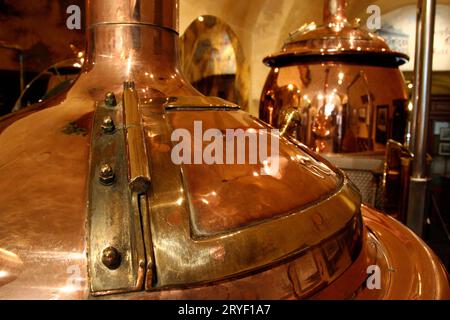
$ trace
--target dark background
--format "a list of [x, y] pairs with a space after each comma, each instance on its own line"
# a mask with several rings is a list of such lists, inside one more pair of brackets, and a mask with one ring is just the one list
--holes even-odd
[[[69, 16], [66, 11], [70, 5], [79, 5], [83, 14], [85, 6], [85, 0], [34, 0], [30, 1], [0, 0], [0, 43], [23, 47], [25, 78], [25, 85], [38, 74], [56, 62], [75, 57], [75, 52], [69, 45], [73, 45], [78, 50], [84, 50], [84, 16], [82, 13], [82, 30], [69, 30], [66, 25], [66, 21]], [[9, 112], [20, 94], [19, 77], [19, 53], [15, 50], [0, 48], [0, 116]]]

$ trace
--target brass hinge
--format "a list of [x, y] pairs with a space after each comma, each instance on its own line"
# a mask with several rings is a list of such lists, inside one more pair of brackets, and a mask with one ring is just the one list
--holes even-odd
[[88, 206], [88, 226], [89, 230], [88, 247], [88, 268], [91, 292], [93, 296], [142, 290], [147, 268], [151, 277], [152, 264], [151, 254], [146, 258], [142, 229], [142, 219], [148, 219], [141, 215], [142, 204], [146, 204], [146, 191], [150, 183], [150, 178], [138, 107], [138, 99], [132, 84], [126, 82], [123, 101], [117, 101], [113, 93], [107, 94], [105, 101], [98, 103], [95, 110], [91, 142]]

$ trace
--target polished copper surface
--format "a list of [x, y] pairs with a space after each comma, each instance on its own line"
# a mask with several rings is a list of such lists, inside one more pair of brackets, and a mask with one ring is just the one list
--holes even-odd
[[[2, 118], [0, 122], [0, 210], [0, 248], [17, 256], [23, 264], [23, 270], [29, 270], [16, 275], [19, 269], [6, 273], [15, 275], [16, 279], [0, 287], [0, 299], [74, 299], [85, 298], [89, 294], [86, 249], [86, 228], [87, 214], [86, 209], [89, 162], [89, 143], [91, 136], [93, 113], [97, 102], [102, 101], [108, 92], [122, 92], [123, 82], [132, 77], [138, 82], [136, 87], [144, 97], [183, 95], [197, 95], [196, 91], [180, 76], [177, 52], [177, 33], [166, 28], [157, 28], [142, 24], [114, 24], [103, 23], [87, 26], [88, 50], [83, 71], [69, 90], [47, 101]], [[108, 8], [116, 10], [130, 1], [103, 1]], [[175, 1], [159, 1], [162, 6], [175, 6]], [[92, 5], [101, 1], [90, 1], [88, 5], [92, 9]]]
[[[8, 124], [8, 118], [0, 124], [1, 128], [0, 147], [2, 151], [0, 157], [1, 194], [0, 199], [0, 248], [9, 252], [17, 257], [23, 265], [15, 280], [0, 287], [0, 299], [15, 299], [28, 298], [32, 299], [75, 298], [82, 298], [86, 292], [83, 282], [86, 277], [85, 236], [85, 176], [87, 171], [88, 149], [88, 138], [82, 134], [65, 135], [62, 131], [72, 120], [87, 132], [89, 125], [89, 104], [84, 104], [82, 100], [73, 100], [67, 104], [52, 106], [39, 111], [19, 114], [17, 122]], [[19, 268], [11, 271], [11, 275], [18, 272]], [[0, 263], [3, 267], [3, 256]], [[10, 273], [9, 269], [1, 270]]]
[[[151, 166], [152, 190], [149, 195], [148, 209], [151, 232], [143, 237], [153, 244], [156, 277], [154, 283], [147, 283], [146, 289], [201, 285], [242, 276], [280, 262], [284, 259], [311, 252], [321, 243], [330, 241], [329, 249], [333, 267], [330, 273], [316, 275], [318, 283], [335, 278], [347, 268], [360, 250], [361, 230], [359, 207], [360, 197], [350, 182], [331, 166], [314, 159], [308, 150], [302, 146], [293, 147], [294, 142], [278, 137], [282, 156], [279, 172], [267, 172], [267, 177], [256, 176], [255, 172], [260, 174], [265, 165], [175, 165], [171, 160], [171, 135], [173, 130], [182, 128], [191, 132], [193, 118], [201, 120], [205, 128], [251, 128], [255, 130], [267, 126], [240, 110], [207, 103], [202, 106], [183, 102], [177, 106], [170, 102], [165, 105], [156, 99], [141, 104]], [[313, 187], [318, 193], [313, 195], [304, 190], [305, 196], [279, 192], [271, 195], [274, 186], [283, 190], [292, 183], [291, 173], [295, 177], [300, 178], [308, 185], [325, 183], [323, 187]], [[341, 245], [336, 241], [337, 234], [347, 234]], [[267, 179], [271, 184], [260, 182]], [[261, 194], [269, 199], [263, 201]], [[341, 208], [337, 213], [333, 208]]]
[[355, 62], [357, 59], [369, 64], [372, 59], [378, 60], [387, 65], [397, 66], [405, 63], [408, 58], [405, 54], [392, 51], [382, 37], [367, 31], [362, 28], [358, 19], [353, 23], [348, 22], [346, 17], [345, 10], [347, 4], [347, 0], [324, 0], [323, 25], [318, 26], [314, 23], [306, 24], [290, 34], [281, 51], [281, 52], [269, 56], [264, 59], [264, 63], [273, 67], [281, 66], [292, 63], [297, 63], [302, 61], [307, 61], [311, 62], [319, 60], [323, 61], [326, 58], [343, 60], [347, 62]]
[[[184, 165], [183, 172], [185, 179], [185, 183], [193, 200], [191, 204], [193, 211], [192, 221], [194, 230], [200, 234], [218, 233], [256, 223], [262, 220], [276, 217], [320, 201], [333, 195], [340, 187], [342, 183], [342, 177], [336, 172], [317, 161], [308, 153], [307, 149], [299, 149], [296, 144], [279, 142], [279, 153], [280, 171], [274, 175], [264, 171], [271, 169], [262, 167], [258, 164], [239, 165], [235, 160], [234, 164], [202, 165], [191, 164]], [[194, 121], [202, 121], [202, 130], [216, 128], [224, 132], [228, 129], [256, 130], [266, 128], [261, 122], [240, 111], [230, 111], [220, 114], [215, 111], [206, 111], [199, 113], [187, 111], [182, 111], [169, 114], [169, 122], [173, 129], [184, 128], [194, 133]], [[318, 166], [316, 170], [309, 170], [305, 162]], [[268, 141], [277, 138], [266, 133], [265, 137]], [[300, 197], [297, 191], [297, 187], [303, 190]], [[203, 142], [203, 147], [207, 147], [208, 142]], [[195, 142], [193, 134], [192, 146]], [[273, 152], [268, 147], [268, 153]]]
[[319, 27], [314, 24], [307, 25], [292, 33], [281, 52], [263, 59], [265, 63], [272, 67], [262, 92], [259, 117], [270, 124], [281, 129], [283, 134], [291, 135], [320, 153], [356, 153], [378, 151], [382, 153], [388, 138], [403, 142], [405, 138], [407, 117], [407, 94], [403, 76], [397, 67], [408, 57], [391, 51], [383, 39], [362, 29], [359, 25], [351, 25], [344, 16], [345, 1], [325, 0], [324, 25]]
[[[396, 300], [413, 299], [417, 300], [450, 299], [450, 293], [447, 273], [443, 265], [439, 263], [436, 256], [427, 245], [410, 230], [393, 218], [379, 213], [371, 208], [362, 206], [364, 222], [366, 229], [366, 260], [363, 267], [357, 271], [358, 261], [340, 279], [313, 298], [320, 299], [338, 299], [347, 297], [357, 299], [391, 299]], [[355, 281], [355, 275], [365, 273], [367, 277], [367, 265], [378, 265], [381, 270], [381, 290], [371, 290], [366, 287], [365, 283], [352, 293], [348, 292], [349, 284]]]
[[[0, 299], [84, 299], [88, 298], [145, 299], [189, 298], [194, 299], [296, 299], [316, 297], [347, 298], [363, 295], [368, 263], [379, 262], [384, 286], [381, 291], [366, 293], [368, 298], [427, 298], [440, 299], [449, 297], [448, 281], [442, 265], [421, 240], [395, 221], [360, 205], [360, 195], [343, 173], [291, 137], [276, 137], [281, 149], [281, 174], [270, 173], [264, 178], [253, 174], [264, 168], [247, 165], [240, 167], [174, 165], [170, 158], [172, 143], [170, 136], [174, 128], [191, 127], [193, 119], [199, 119], [210, 128], [269, 128], [266, 125], [240, 110], [235, 105], [201, 96], [183, 78], [178, 69], [177, 33], [163, 25], [154, 26], [152, 22], [117, 21], [114, 14], [110, 22], [91, 24], [88, 30], [89, 43], [86, 62], [82, 74], [68, 91], [45, 102], [0, 119], [0, 281]], [[161, 1], [162, 11], [152, 11], [154, 1], [114, 0], [110, 8], [123, 9], [126, 17], [137, 2], [146, 8], [142, 18], [175, 7], [175, 1]], [[143, 135], [127, 135], [126, 117], [135, 113], [132, 124], [140, 124]], [[130, 183], [135, 176], [145, 176], [152, 181], [149, 189], [134, 188]], [[102, 126], [107, 115], [114, 121], [115, 129], [106, 133]], [[107, 5], [96, 7], [95, 2], [87, 1], [93, 16]], [[102, 184], [99, 174], [111, 175], [111, 169], [115, 178]], [[130, 145], [145, 145], [129, 153]], [[141, 168], [148, 162], [148, 172], [131, 168]], [[296, 182], [297, 192], [286, 192]], [[111, 91], [116, 97], [116, 103], [111, 103]], [[130, 88], [138, 99], [130, 99]], [[106, 161], [110, 168], [101, 170]]]
[[[402, 74], [398, 69], [375, 66], [362, 66], [350, 64], [324, 62], [311, 64], [302, 64], [277, 68], [271, 70], [263, 92], [260, 111], [260, 118], [270, 124], [280, 128], [283, 134], [292, 135], [317, 152], [326, 153], [384, 152], [387, 137], [394, 136], [398, 139], [403, 139], [405, 128], [402, 115], [406, 109], [407, 97]], [[386, 78], [390, 80], [390, 86], [385, 85]], [[383, 116], [383, 130], [380, 130], [381, 122]]]

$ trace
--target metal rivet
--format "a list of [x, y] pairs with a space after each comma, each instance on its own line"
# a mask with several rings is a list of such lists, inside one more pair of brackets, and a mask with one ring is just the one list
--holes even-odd
[[113, 270], [117, 269], [120, 266], [121, 262], [121, 256], [119, 252], [115, 247], [109, 246], [102, 251], [102, 263], [109, 269]]
[[102, 184], [107, 185], [112, 185], [114, 181], [115, 176], [114, 172], [112, 168], [109, 164], [105, 164], [101, 166], [100, 170], [99, 179]]
[[108, 92], [105, 97], [105, 104], [109, 107], [115, 107], [117, 104], [116, 98], [114, 93], [112, 92]]
[[103, 120], [102, 125], [101, 127], [104, 133], [109, 134], [114, 133], [115, 129], [115, 125], [113, 120], [110, 116], [106, 116]]

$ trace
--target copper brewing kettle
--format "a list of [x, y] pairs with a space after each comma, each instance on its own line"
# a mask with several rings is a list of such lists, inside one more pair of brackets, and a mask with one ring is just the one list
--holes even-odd
[[346, 0], [326, 0], [324, 8], [324, 25], [318, 26], [314, 23], [305, 25], [291, 34], [280, 52], [266, 57], [263, 62], [272, 68], [262, 91], [260, 110], [260, 118], [268, 123], [281, 129], [283, 133], [291, 135], [316, 151], [329, 154], [348, 153], [382, 153], [389, 138], [404, 143], [406, 133], [408, 96], [404, 79], [398, 67], [408, 59], [406, 55], [391, 50], [382, 38], [361, 28], [359, 20], [352, 23], [348, 22], [345, 13]]
[[[196, 128], [200, 122], [205, 130], [214, 128], [218, 140], [226, 139], [222, 132], [232, 129], [245, 130], [249, 133], [270, 128], [234, 105], [220, 99], [201, 96], [184, 79], [179, 70], [177, 51], [178, 2], [174, 0], [87, 0], [88, 20], [88, 50], [84, 70], [74, 85], [63, 94], [0, 119], [0, 299], [72, 299], [101, 298], [130, 299], [215, 299], [364, 298], [412, 298], [436, 299], [449, 297], [448, 281], [442, 265], [426, 245], [401, 224], [361, 205], [359, 194], [342, 172], [294, 140], [273, 133], [271, 139], [278, 142], [280, 171], [266, 171], [266, 163], [249, 164], [176, 164], [171, 157], [174, 131], [195, 136], [189, 143], [202, 146], [202, 141], [196, 138]], [[374, 288], [366, 283], [367, 273], [375, 265], [379, 267], [380, 283]]]

